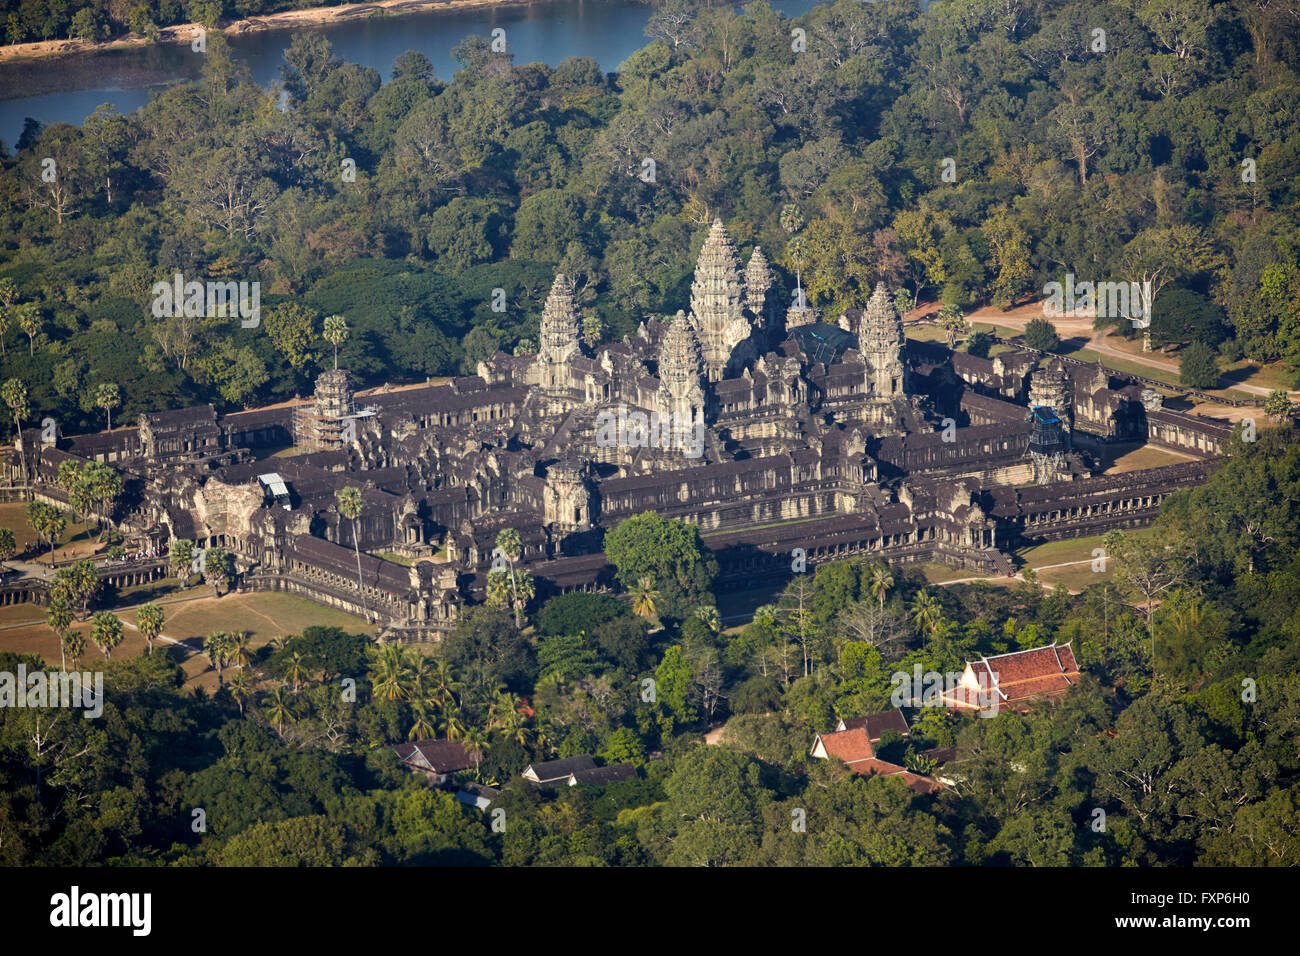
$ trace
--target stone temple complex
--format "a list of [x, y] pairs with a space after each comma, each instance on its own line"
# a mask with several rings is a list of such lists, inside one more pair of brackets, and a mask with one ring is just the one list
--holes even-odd
[[[355, 391], [343, 369], [322, 373], [311, 400], [223, 415], [210, 405], [141, 415], [135, 427], [43, 442], [41, 430], [24, 430], [5, 464], [12, 479], [20, 477], [19, 449], [27, 456], [37, 498], [66, 503], [54, 479], [63, 460], [101, 460], [124, 472], [126, 490], [113, 518], [128, 539], [165, 551], [173, 537], [233, 552], [241, 589], [286, 591], [376, 619], [386, 640], [434, 639], [453, 625], [460, 607], [482, 599], [497, 533], [517, 528], [539, 595], [612, 586], [612, 570], [601, 551], [604, 531], [647, 510], [697, 524], [720, 563], [722, 588], [790, 574], [792, 550], [804, 549], [809, 565], [858, 555], [899, 562], [936, 561], [982, 573], [1010, 573], [1010, 550], [1028, 542], [1089, 535], [1150, 522], [1165, 495], [1206, 479], [1231, 428], [1225, 423], [1163, 408], [1157, 394], [1104, 368], [1012, 349], [987, 359], [907, 339], [890, 291], [879, 284], [863, 307], [829, 321], [804, 304], [779, 314], [777, 280], [760, 248], [744, 264], [722, 222], [714, 222], [698, 258], [688, 308], [669, 318], [647, 318], [631, 337], [590, 350], [582, 342], [572, 281], [557, 275], [543, 309], [536, 355], [491, 357], [472, 375], [440, 384]], [[1177, 463], [1123, 474], [1101, 474], [1108, 447], [1145, 443], [1176, 452]], [[359, 487], [364, 507], [356, 522], [339, 515], [338, 491]], [[30, 600], [43, 600], [40, 582], [24, 582]], [[354, 543], [359, 547], [364, 595], [359, 590]]]

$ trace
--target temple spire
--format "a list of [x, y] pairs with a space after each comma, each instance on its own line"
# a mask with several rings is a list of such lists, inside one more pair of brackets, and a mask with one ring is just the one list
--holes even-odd
[[539, 353], [544, 361], [561, 365], [579, 351], [579, 321], [574, 299], [574, 284], [565, 274], [557, 274], [545, 304], [541, 320], [540, 331]]
[[691, 310], [698, 319], [703, 360], [710, 381], [719, 380], [735, 345], [748, 335], [748, 325], [744, 320], [744, 285], [734, 245], [721, 220], [715, 219], [698, 258], [691, 290]]

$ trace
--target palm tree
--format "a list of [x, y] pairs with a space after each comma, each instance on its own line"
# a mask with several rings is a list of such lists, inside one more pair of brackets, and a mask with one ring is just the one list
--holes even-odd
[[414, 741], [428, 739], [436, 734], [432, 711], [427, 701], [414, 701], [411, 706], [414, 717], [414, 722], [408, 736], [408, 740]]
[[489, 570], [487, 577], [486, 597], [488, 606], [495, 608], [504, 608], [510, 604], [510, 590], [509, 586], [510, 576], [507, 570], [495, 570]]
[[218, 547], [210, 547], [204, 553], [204, 575], [213, 588], [214, 597], [218, 597], [221, 587], [228, 584], [232, 578], [233, 564], [230, 554], [225, 549]]
[[81, 633], [75, 630], [69, 630], [61, 636], [61, 654], [65, 654], [72, 661], [74, 668], [78, 665], [80, 658], [85, 653], [85, 638]]
[[521, 700], [515, 695], [502, 686], [495, 691], [489, 706], [489, 722], [491, 726], [504, 728], [510, 725], [515, 717], [523, 717], [519, 710]]
[[20, 463], [25, 487], [30, 485], [26, 462], [25, 449], [21, 444], [22, 422], [29, 412], [28, 395], [26, 385], [21, 379], [11, 378], [0, 389], [0, 398], [8, 407], [14, 419], [20, 446]]
[[489, 740], [489, 736], [486, 731], [477, 726], [470, 726], [462, 736], [462, 741], [474, 762], [474, 771], [476, 779], [480, 778], [480, 769], [482, 757]]
[[344, 317], [339, 315], [326, 316], [323, 322], [323, 338], [334, 346], [334, 369], [338, 370], [338, 348], [346, 339], [348, 335], [348, 328]]
[[512, 528], [504, 528], [497, 534], [496, 546], [508, 562], [509, 568], [509, 575], [512, 591], [516, 628], [522, 628], [521, 609], [515, 563], [522, 555], [522, 542], [518, 531]]
[[44, 321], [35, 303], [23, 303], [14, 307], [19, 326], [25, 334], [29, 335], [29, 355], [34, 355], [34, 337], [43, 329]]
[[338, 494], [338, 509], [341, 516], [351, 519], [352, 523], [354, 549], [356, 557], [358, 588], [367, 621], [371, 620], [364, 589], [359, 551], [359, 519], [363, 510], [363, 501], [359, 488], [348, 486], [340, 490]]
[[61, 670], [66, 672], [66, 638], [71, 628], [74, 617], [72, 610], [65, 601], [57, 597], [52, 597], [46, 613], [46, 620], [48, 625], [54, 632], [59, 640], [61, 656]]
[[254, 682], [248, 670], [240, 670], [232, 679], [227, 688], [239, 707], [241, 717], [244, 716], [247, 702], [253, 698], [255, 690]]
[[530, 573], [522, 569], [513, 573], [516, 580], [515, 591], [516, 628], [521, 628], [524, 620], [524, 613], [528, 604], [536, 595], [535, 581]]
[[437, 723], [438, 729], [442, 731], [447, 740], [455, 740], [465, 734], [466, 728], [457, 709], [453, 708], [446, 708], [441, 711]]
[[942, 609], [938, 602], [923, 588], [914, 598], [911, 607], [913, 622], [918, 629], [928, 637], [933, 637], [937, 631], [943, 617]]
[[217, 670], [218, 678], [218, 688], [224, 687], [223, 670], [228, 660], [230, 640], [230, 635], [224, 632], [215, 632], [206, 638], [203, 646], [204, 652], [208, 658], [211, 666]]
[[695, 617], [701, 621], [715, 634], [721, 630], [721, 620], [717, 607], [713, 605], [703, 605], [695, 609]]
[[112, 651], [122, 642], [124, 635], [122, 622], [116, 615], [108, 611], [100, 611], [93, 616], [91, 627], [91, 638], [103, 653], [106, 661], [110, 660]]
[[894, 579], [887, 565], [881, 565], [873, 568], [870, 589], [873, 596], [877, 597], [882, 612], [886, 595], [894, 585]]
[[455, 680], [449, 664], [444, 660], [439, 659], [434, 662], [430, 682], [430, 693], [433, 699], [441, 706], [459, 706], [455, 693], [463, 688], [463, 684]]
[[246, 667], [251, 664], [251, 635], [246, 631], [230, 634], [229, 657], [229, 663], [242, 671]]
[[377, 699], [393, 701], [409, 698], [409, 669], [395, 644], [380, 645], [374, 669], [373, 691]]
[[286, 722], [291, 722], [294, 718], [294, 711], [290, 699], [285, 696], [282, 687], [277, 687], [265, 696], [262, 705], [268, 719], [276, 725], [277, 732], [283, 737], [283, 727]]
[[194, 546], [192, 540], [177, 538], [170, 541], [169, 548], [169, 561], [173, 568], [177, 569], [177, 573], [183, 588], [191, 574], [194, 557]]
[[656, 617], [656, 602], [660, 596], [659, 592], [655, 589], [653, 579], [647, 575], [638, 578], [636, 585], [630, 591], [633, 601], [633, 609], [635, 614], [647, 619], [652, 619]]
[[120, 404], [120, 392], [118, 386], [114, 383], [101, 383], [95, 393], [95, 404], [105, 410], [107, 418], [107, 430], [111, 431], [111, 410]]
[[286, 664], [285, 675], [286, 679], [292, 683], [294, 695], [298, 693], [303, 682], [309, 676], [302, 657], [300, 653], [295, 651], [291, 656]]
[[163, 608], [155, 603], [145, 603], [138, 608], [136, 619], [137, 628], [147, 642], [148, 652], [152, 654], [155, 639], [161, 634], [165, 619]]
[[88, 612], [89, 602], [99, 590], [100, 582], [97, 570], [92, 560], [84, 559], [58, 571], [56, 581], [66, 582], [67, 591], [73, 599], [81, 603], [81, 613], [83, 620]]

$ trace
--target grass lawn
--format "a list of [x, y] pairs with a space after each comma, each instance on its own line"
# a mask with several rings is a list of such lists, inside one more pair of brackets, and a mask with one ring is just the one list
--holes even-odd
[[[107, 542], [95, 543], [96, 531], [93, 524], [72, 521], [71, 511], [63, 510], [68, 519], [65, 531], [57, 540], [58, 546], [55, 553], [57, 561], [72, 560], [74, 550], [76, 559], [86, 557], [93, 553], [107, 549]], [[26, 548], [37, 543], [36, 534], [26, 522], [26, 503], [20, 502], [0, 503], [0, 527], [6, 527], [13, 531], [19, 555]], [[48, 541], [42, 541], [39, 563], [49, 563]]]
[[939, 563], [928, 562], [912, 566], [920, 568], [927, 582], [931, 584], [939, 584], [949, 581], [977, 577], [989, 577], [978, 572], [967, 569], [955, 569]]
[[248, 631], [255, 646], [265, 643], [277, 636], [299, 633], [308, 626], [337, 626], [347, 631], [373, 636], [374, 626], [355, 616], [330, 608], [324, 607], [299, 596], [277, 592], [255, 592], [244, 594], [228, 594], [218, 598], [207, 597], [177, 605], [168, 606], [164, 633], [178, 640], [203, 637], [216, 631]]
[[1117, 474], [1152, 468], [1194, 460], [1192, 456], [1145, 445], [1117, 456], [1104, 473], [1108, 475]]
[[[300, 633], [304, 628], [315, 625], [340, 627], [349, 632], [373, 636], [374, 626], [354, 616], [316, 604], [298, 596], [274, 592], [260, 592], [241, 595], [232, 594], [216, 599], [209, 596], [164, 606], [166, 618], [163, 635], [186, 644], [182, 647], [160, 643], [185, 669], [188, 684], [212, 690], [216, 688], [216, 675], [200, 652], [203, 638], [218, 630], [250, 632], [252, 647], [260, 647], [278, 636]], [[45, 623], [30, 623], [0, 630], [0, 649], [37, 654], [56, 667], [59, 661], [58, 641]], [[133, 609], [115, 612], [126, 625], [124, 642], [114, 651], [114, 659], [128, 658], [144, 652], [146, 644], [133, 628], [135, 617]], [[18, 620], [33, 622], [33, 612], [43, 620], [41, 609], [28, 605], [0, 609], [0, 626]], [[75, 628], [86, 632], [87, 650], [81, 665], [89, 667], [103, 656], [89, 639], [90, 621], [76, 623]]]
[[391, 552], [375, 552], [374, 556], [384, 561], [405, 567], [411, 567], [413, 563], [411, 558]]
[[976, 332], [980, 331], [994, 333], [999, 337], [1007, 340], [1011, 340], [1023, 334], [1022, 331], [1017, 329], [992, 323], [982, 322], [970, 322], [972, 332]]
[[1222, 371], [1225, 379], [1240, 384], [1246, 384], [1271, 390], [1278, 389], [1293, 390], [1294, 373], [1281, 363], [1262, 365], [1245, 359], [1223, 367]]

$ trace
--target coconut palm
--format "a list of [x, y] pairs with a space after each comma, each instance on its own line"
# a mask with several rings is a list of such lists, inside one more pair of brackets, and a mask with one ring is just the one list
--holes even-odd
[[366, 618], [369, 622], [370, 615], [364, 589], [359, 551], [359, 519], [363, 511], [364, 506], [360, 488], [349, 486], [338, 491], [338, 509], [341, 516], [349, 518], [352, 522], [352, 533], [356, 563], [358, 588]]
[[293, 693], [297, 695], [301, 686], [309, 676], [306, 666], [301, 654], [295, 651], [290, 657], [285, 666], [285, 677], [292, 685]]
[[227, 687], [239, 708], [241, 717], [244, 716], [247, 702], [253, 698], [255, 693], [255, 683], [248, 670], [240, 670], [231, 680]]
[[66, 659], [66, 637], [71, 629], [74, 617], [73, 612], [64, 599], [51, 598], [46, 614], [47, 625], [54, 631], [59, 641], [61, 657], [61, 670], [66, 672], [67, 668]]
[[404, 660], [397, 646], [392, 644], [383, 644], [379, 648], [374, 667], [373, 691], [377, 699], [395, 701], [409, 698], [410, 669]]
[[447, 740], [454, 740], [463, 736], [467, 730], [458, 710], [454, 708], [446, 708], [441, 711], [437, 720], [437, 727], [443, 734]]
[[474, 772], [477, 780], [480, 776], [480, 767], [483, 754], [489, 742], [489, 736], [486, 731], [477, 726], [470, 726], [462, 736], [462, 741], [465, 747], [474, 763]]
[[251, 635], [245, 631], [230, 634], [230, 641], [228, 657], [230, 664], [242, 670], [251, 664]]
[[140, 606], [137, 610], [136, 621], [137, 629], [146, 640], [148, 647], [148, 652], [152, 654], [155, 639], [160, 636], [165, 620], [164, 612], [161, 606], [154, 603], [147, 603]]
[[106, 661], [110, 659], [112, 651], [122, 642], [124, 635], [124, 629], [121, 621], [114, 613], [107, 611], [101, 611], [94, 615], [91, 625], [91, 638], [103, 653]]
[[291, 700], [285, 695], [282, 687], [277, 687], [264, 697], [261, 706], [268, 720], [276, 725], [277, 732], [282, 736], [284, 724], [293, 720], [295, 715]]
[[943, 618], [942, 609], [938, 602], [923, 588], [914, 598], [911, 605], [912, 619], [917, 629], [932, 638], [937, 631]]
[[894, 579], [888, 565], [879, 565], [872, 570], [870, 588], [872, 595], [877, 598], [882, 611], [887, 593], [894, 585]]
[[432, 698], [440, 707], [453, 706], [460, 706], [455, 693], [463, 688], [463, 684], [455, 679], [449, 664], [444, 660], [439, 659], [434, 662], [429, 679], [429, 691]]
[[504, 687], [500, 686], [495, 691], [489, 704], [489, 726], [504, 728], [512, 722], [514, 717], [522, 717], [520, 710], [520, 699]]
[[433, 737], [436, 732], [434, 720], [435, 716], [434, 709], [425, 701], [417, 700], [411, 704], [414, 721], [407, 739], [413, 741], [427, 739]]
[[655, 589], [653, 579], [648, 576], [641, 576], [630, 590], [633, 601], [633, 609], [635, 614], [646, 619], [654, 619], [657, 613], [656, 602], [660, 596], [659, 592]]

